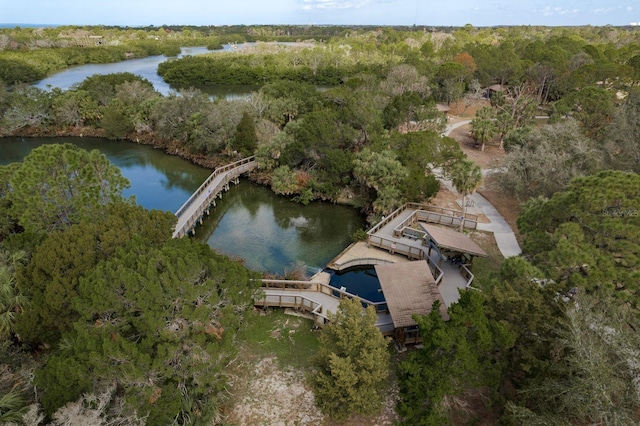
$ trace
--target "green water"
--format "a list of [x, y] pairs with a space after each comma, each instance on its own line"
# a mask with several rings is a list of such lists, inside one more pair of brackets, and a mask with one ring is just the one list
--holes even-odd
[[[272, 193], [269, 189], [252, 184], [243, 178], [238, 186], [232, 184], [229, 192], [224, 193], [201, 226], [197, 226], [195, 238], [206, 242], [218, 252], [244, 260], [247, 267], [262, 272], [282, 274], [300, 261], [304, 264], [309, 274], [322, 268], [350, 243], [350, 237], [357, 229], [366, 227], [364, 221], [355, 209], [326, 203], [314, 203], [304, 206]], [[88, 150], [97, 149], [104, 153], [111, 162], [120, 167], [123, 175], [130, 180], [131, 186], [124, 195], [133, 195], [138, 203], [146, 208], [175, 212], [201, 184], [212, 171], [147, 146], [96, 138], [0, 138], [0, 165], [21, 161], [35, 147], [49, 143], [71, 143]]]
[[226, 193], [200, 227], [196, 228], [196, 235], [206, 240], [216, 251], [245, 259], [248, 267], [255, 270], [275, 272], [281, 274], [287, 269], [292, 269], [297, 261], [303, 262], [309, 274], [321, 269], [334, 257], [350, 244], [351, 235], [358, 229], [365, 227], [365, 223], [355, 210], [347, 207], [317, 202], [305, 206], [292, 202], [288, 198], [277, 196], [268, 189], [251, 183], [245, 179], [237, 186], [231, 186], [230, 191]]

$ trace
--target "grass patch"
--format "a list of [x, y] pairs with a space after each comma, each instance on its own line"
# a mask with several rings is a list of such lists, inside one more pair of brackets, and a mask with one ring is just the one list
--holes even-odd
[[319, 332], [313, 329], [313, 321], [309, 319], [285, 314], [283, 309], [268, 309], [264, 311], [255, 310], [247, 315], [245, 325], [237, 335], [242, 348], [241, 356], [247, 356], [256, 359], [260, 359], [272, 356], [276, 358], [280, 367], [307, 368], [312, 365], [311, 360], [319, 348], [318, 337]]

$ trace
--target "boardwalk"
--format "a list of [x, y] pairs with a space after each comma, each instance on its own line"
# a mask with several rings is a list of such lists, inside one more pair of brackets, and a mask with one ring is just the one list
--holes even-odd
[[217, 168], [180, 208], [175, 214], [179, 218], [173, 234], [173, 238], [179, 238], [195, 232], [195, 228], [198, 223], [202, 223], [203, 214], [208, 214], [211, 206], [215, 206], [215, 198], [222, 197], [222, 191], [228, 191], [230, 182], [238, 183], [239, 176], [252, 170], [257, 166], [254, 157], [248, 157], [248, 158]]
[[[407, 204], [382, 221], [368, 232], [369, 238], [367, 242], [359, 242], [350, 246], [329, 263], [328, 267], [338, 271], [361, 265], [375, 265], [387, 263], [400, 263], [420, 259], [427, 260], [436, 284], [444, 302], [447, 307], [459, 300], [459, 290], [468, 288], [473, 280], [473, 274], [463, 265], [455, 265], [442, 261], [438, 252], [434, 250], [429, 254], [428, 247], [423, 244], [420, 232], [414, 225], [419, 222], [439, 223], [457, 227], [459, 223], [458, 212], [431, 206]], [[321, 272], [308, 281], [270, 280], [262, 280], [263, 297], [254, 300], [255, 306], [292, 308], [308, 312], [319, 326], [325, 324], [330, 313], [335, 313], [342, 298], [359, 297], [341, 289], [337, 289], [329, 285], [329, 274]], [[374, 306], [378, 315], [377, 326], [384, 333], [390, 335], [394, 334], [394, 325], [385, 302], [374, 303], [358, 298], [366, 305]], [[477, 226], [476, 218], [471, 215], [465, 227], [473, 229]]]
[[356, 298], [362, 302], [364, 306], [373, 306], [377, 313], [377, 321], [376, 325], [384, 334], [393, 332], [393, 324], [385, 302], [370, 302], [343, 290], [332, 287], [327, 283], [310, 281], [273, 280], [262, 280], [263, 297], [254, 301], [255, 306], [270, 307], [281, 307], [297, 309], [310, 313], [313, 317], [316, 324], [320, 326], [326, 324], [329, 314], [336, 314], [340, 300], [346, 298]]
[[[457, 301], [459, 297], [459, 290], [468, 288], [473, 280], [473, 275], [467, 268], [443, 262], [434, 250], [429, 257], [428, 248], [422, 242], [422, 235], [409, 225], [420, 222], [437, 223], [458, 227], [459, 221], [454, 211], [446, 209], [409, 203], [394, 212], [370, 230], [368, 241], [356, 243], [343, 252], [330, 262], [329, 267], [336, 270], [341, 270], [360, 265], [367, 265], [423, 259], [427, 260], [446, 305], [449, 306]], [[468, 215], [469, 220], [465, 221], [465, 228], [473, 229], [477, 227], [476, 216]]]

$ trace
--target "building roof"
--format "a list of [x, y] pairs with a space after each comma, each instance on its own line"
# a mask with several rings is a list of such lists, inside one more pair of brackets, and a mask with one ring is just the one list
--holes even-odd
[[488, 87], [486, 88], [489, 90], [497, 92], [502, 92], [507, 90], [506, 86], [499, 84], [495, 84]]
[[488, 256], [485, 251], [474, 242], [471, 238], [464, 234], [453, 229], [434, 225], [423, 222], [419, 222], [420, 226], [428, 233], [434, 243], [441, 249], [447, 249], [461, 253], [467, 253], [476, 256], [486, 257]]
[[374, 265], [395, 328], [401, 328], [418, 325], [411, 316], [415, 315], [425, 315], [431, 312], [432, 305], [436, 300], [440, 300], [440, 312], [444, 319], [448, 319], [447, 308], [436, 284], [426, 260], [417, 261]]
[[451, 109], [448, 105], [440, 103], [437, 103], [436, 106], [437, 110], [441, 112], [447, 112], [451, 110]]

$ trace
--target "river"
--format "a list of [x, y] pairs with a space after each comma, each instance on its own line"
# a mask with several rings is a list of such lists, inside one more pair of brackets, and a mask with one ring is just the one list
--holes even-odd
[[[55, 88], [66, 90], [83, 81], [88, 77], [97, 74], [102, 75], [127, 72], [137, 75], [150, 81], [158, 92], [165, 96], [178, 89], [172, 87], [157, 74], [158, 65], [171, 58], [162, 55], [127, 60], [115, 63], [99, 64], [90, 64], [74, 66], [50, 76], [33, 84], [34, 86], [44, 90], [49, 90]], [[253, 91], [258, 90], [260, 86], [239, 85], [237, 86], [213, 86], [199, 88], [204, 92], [212, 96], [223, 97], [230, 99], [246, 96]], [[221, 50], [207, 50], [205, 46], [195, 47], [182, 47], [178, 58], [186, 56], [193, 56], [208, 53], [228, 51], [241, 49], [254, 43], [247, 43], [238, 45], [225, 44]]]
[[[211, 211], [211, 215], [205, 218], [203, 225], [196, 228], [196, 238], [208, 244], [218, 252], [244, 260], [247, 267], [254, 270], [282, 275], [299, 261], [304, 265], [309, 273], [322, 269], [326, 264], [349, 244], [351, 235], [358, 229], [367, 226], [356, 210], [343, 206], [317, 202], [304, 206], [272, 193], [269, 189], [242, 179], [240, 184], [231, 188]], [[135, 196], [137, 202], [146, 208], [175, 212], [201, 184], [212, 171], [147, 146], [96, 138], [2, 138], [0, 142], [0, 166], [20, 161], [34, 148], [46, 143], [62, 143], [69, 142], [88, 150], [97, 149], [104, 153], [111, 162], [118, 166], [131, 183], [131, 187], [125, 191], [124, 196]]]

